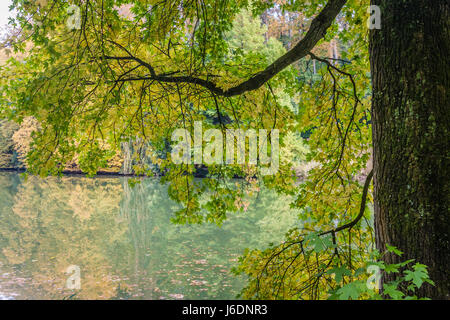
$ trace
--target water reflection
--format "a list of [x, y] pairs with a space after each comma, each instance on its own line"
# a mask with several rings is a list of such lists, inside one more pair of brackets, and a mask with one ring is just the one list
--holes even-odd
[[[29, 177], [25, 180], [15, 173], [0, 173], [0, 299], [60, 299], [69, 298], [94, 299], [234, 299], [245, 283], [245, 278], [233, 276], [230, 271], [245, 248], [265, 247], [270, 242], [280, 241], [284, 233], [296, 223], [296, 213], [289, 208], [289, 200], [264, 189], [251, 202], [246, 212], [235, 213], [220, 227], [213, 225], [174, 225], [170, 221], [178, 207], [167, 196], [167, 188], [154, 179], [145, 179], [134, 187], [130, 187], [125, 177], [101, 177], [93, 179], [83, 177], [45, 178]], [[66, 281], [69, 275], [64, 272], [71, 265], [79, 265], [81, 272], [81, 290], [66, 289]]]

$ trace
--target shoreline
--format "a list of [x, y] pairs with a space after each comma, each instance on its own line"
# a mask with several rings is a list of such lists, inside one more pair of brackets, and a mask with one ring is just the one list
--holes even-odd
[[[137, 177], [135, 178], [144, 177], [162, 177], [159, 175], [150, 176], [146, 176], [131, 174], [123, 174], [118, 172], [102, 171], [98, 171], [92, 178], [94, 178], [100, 176], [122, 177]], [[88, 177], [87, 174], [79, 170], [63, 170], [61, 173], [66, 176], [71, 176], [69, 175], [78, 176], [83, 176]], [[26, 169], [14, 168], [0, 168], [0, 172], [7, 172], [22, 173], [26, 173], [27, 171]]]
[[[98, 171], [94, 176], [90, 177], [85, 173], [80, 170], [64, 170], [60, 173], [64, 176], [83, 176], [87, 178], [106, 177], [120, 177], [143, 178], [160, 178], [165, 175], [161, 174], [145, 175], [125, 174], [117, 172], [105, 171]], [[0, 168], [0, 173], [3, 172], [25, 173], [28, 171], [23, 168]], [[207, 177], [207, 172], [200, 171], [194, 174], [194, 178], [203, 178]], [[54, 175], [48, 175], [51, 176], [56, 176]]]

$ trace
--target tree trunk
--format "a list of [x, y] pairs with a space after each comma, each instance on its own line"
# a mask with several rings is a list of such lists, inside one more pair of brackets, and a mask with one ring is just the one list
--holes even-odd
[[[388, 255], [383, 259], [388, 263], [395, 263], [409, 259], [413, 259], [428, 266], [430, 277], [435, 283], [435, 287], [425, 284], [419, 291], [419, 295], [435, 299], [449, 299], [450, 285], [449, 269], [450, 263], [450, 215], [449, 208], [450, 154], [450, 100], [449, 96], [450, 80], [450, 2], [446, 0], [372, 0], [372, 5], [378, 5], [381, 10], [381, 29], [370, 30], [370, 57], [373, 86], [372, 114], [373, 118], [375, 217], [375, 227], [377, 247], [383, 253], [387, 244], [395, 246], [405, 253], [402, 257]], [[383, 281], [392, 280], [392, 275], [384, 275]]]

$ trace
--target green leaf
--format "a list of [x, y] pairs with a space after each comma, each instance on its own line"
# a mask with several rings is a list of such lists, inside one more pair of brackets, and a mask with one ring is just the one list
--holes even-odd
[[389, 295], [392, 299], [397, 300], [399, 300], [403, 298], [404, 294], [400, 291], [397, 288], [398, 283], [394, 283], [390, 284], [384, 284], [383, 286], [384, 290], [384, 294]]
[[394, 253], [399, 256], [403, 255], [403, 252], [398, 249], [394, 246], [389, 246], [391, 245], [386, 244], [387, 251], [393, 253]]
[[350, 298], [353, 300], [359, 299], [358, 298], [360, 294], [360, 290], [357, 282], [352, 282], [348, 284], [347, 284], [339, 289], [337, 291], [340, 300], [349, 300]]
[[424, 282], [429, 278], [427, 268], [424, 264], [416, 263], [413, 267], [414, 271], [408, 270], [405, 271], [405, 280], [408, 281], [412, 281], [414, 285], [418, 288], [420, 288], [423, 283]]
[[393, 273], [399, 272], [399, 268], [401, 266], [398, 264], [388, 264], [390, 265], [386, 265], [384, 270], [388, 273], [392, 273], [395, 272]]
[[344, 276], [349, 276], [351, 275], [351, 271], [345, 267], [338, 267], [332, 269], [327, 272], [329, 274], [335, 274], [335, 281], [339, 284], [342, 280]]

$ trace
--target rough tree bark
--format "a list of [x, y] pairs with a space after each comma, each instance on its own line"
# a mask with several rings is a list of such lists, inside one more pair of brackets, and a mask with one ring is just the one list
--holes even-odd
[[[420, 289], [419, 295], [431, 298], [449, 299], [450, 279], [448, 272], [450, 264], [450, 217], [449, 208], [450, 186], [450, 137], [449, 133], [450, 119], [450, 2], [446, 0], [372, 0], [372, 5], [378, 5], [381, 10], [381, 29], [370, 31], [370, 56], [373, 87], [372, 113], [373, 117], [375, 220], [377, 248], [384, 252], [386, 243], [395, 246], [405, 253], [402, 257], [389, 255], [384, 258], [388, 264], [413, 259], [428, 266], [431, 279], [436, 283], [435, 288], [427, 284]], [[383, 281], [390, 280], [391, 275], [384, 275]]]

